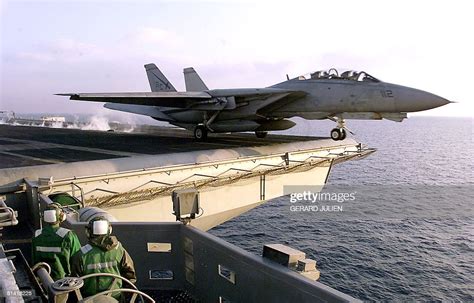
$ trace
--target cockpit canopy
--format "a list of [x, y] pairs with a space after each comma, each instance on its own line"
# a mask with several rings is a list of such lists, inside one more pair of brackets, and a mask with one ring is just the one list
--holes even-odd
[[327, 71], [323, 70], [317, 71], [306, 75], [300, 76], [296, 79], [301, 80], [310, 80], [308, 79], [314, 80], [323, 79], [336, 80], [334, 79], [343, 80], [347, 80], [361, 82], [381, 82], [376, 78], [363, 71], [359, 72], [352, 70], [345, 71], [339, 74], [338, 70], [332, 68]]

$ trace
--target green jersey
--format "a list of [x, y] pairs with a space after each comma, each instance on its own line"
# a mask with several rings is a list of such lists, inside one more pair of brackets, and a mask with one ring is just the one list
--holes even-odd
[[70, 257], [78, 251], [79, 251], [81, 246], [77, 235], [71, 230], [57, 226], [46, 225], [45, 227], [36, 231], [33, 239], [32, 240], [32, 263], [44, 262], [50, 265], [51, 269], [51, 276], [54, 281], [71, 275]]
[[[72, 269], [73, 275], [82, 276], [94, 273], [109, 273], [121, 276], [135, 282], [136, 278], [133, 261], [121, 244], [114, 236], [106, 236], [92, 239], [88, 244], [84, 246], [73, 256], [72, 263]], [[109, 277], [95, 277], [84, 280], [84, 285], [81, 291], [84, 297], [87, 297], [109, 289], [117, 289], [122, 287], [122, 281]], [[114, 293], [112, 297], [120, 298], [120, 293]]]

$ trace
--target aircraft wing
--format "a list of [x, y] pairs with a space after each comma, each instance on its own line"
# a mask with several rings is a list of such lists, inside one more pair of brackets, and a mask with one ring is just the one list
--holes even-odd
[[128, 93], [74, 93], [56, 94], [62, 96], [69, 96], [71, 100], [102, 102], [113, 103], [130, 104], [154, 106], [158, 106], [180, 108], [188, 108], [200, 104], [219, 103], [212, 96], [204, 92], [141, 92], [133, 93], [126, 92]]
[[171, 92], [167, 91], [153, 92], [137, 92], [115, 93], [62, 93], [57, 95], [70, 97], [70, 100], [72, 100], [128, 104], [154, 106], [189, 109], [204, 110], [220, 110], [225, 109], [230, 110], [236, 108], [238, 103], [247, 103], [265, 100], [265, 106], [275, 103], [282, 104], [304, 96], [305, 92], [296, 91], [292, 91], [270, 88], [263, 88], [259, 89], [234, 89], [214, 90], [198, 92]]

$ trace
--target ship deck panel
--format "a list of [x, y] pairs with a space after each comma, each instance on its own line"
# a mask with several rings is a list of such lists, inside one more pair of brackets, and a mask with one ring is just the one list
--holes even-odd
[[278, 135], [269, 135], [264, 139], [257, 138], [251, 133], [227, 134], [211, 134], [207, 142], [199, 142], [195, 140], [190, 132], [175, 128], [154, 126], [145, 128], [145, 131], [136, 133], [92, 131], [73, 129], [22, 126], [0, 125], [0, 169], [6, 168], [41, 165], [46, 164], [108, 159], [138, 155], [153, 155], [204, 150], [243, 147], [266, 146], [274, 144], [325, 139], [317, 137]]
[[44, 148], [42, 149], [32, 149], [16, 150], [15, 152], [21, 155], [29, 156], [47, 160], [60, 160], [60, 162], [74, 162], [78, 161], [99, 160], [105, 159], [116, 158], [121, 157], [107, 154], [85, 151], [71, 149], [65, 148]]
[[27, 166], [33, 166], [46, 164], [44, 161], [31, 159], [23, 158], [6, 154], [4, 154], [0, 152], [0, 169], [5, 168], [11, 168]]
[[0, 140], [0, 145], [8, 145], [17, 144], [21, 144], [21, 142], [15, 142], [4, 140]]

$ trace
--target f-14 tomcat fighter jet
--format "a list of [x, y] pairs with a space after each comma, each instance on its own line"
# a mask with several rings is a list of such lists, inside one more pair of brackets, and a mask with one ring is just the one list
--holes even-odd
[[106, 102], [104, 108], [144, 115], [193, 131], [196, 139], [205, 141], [209, 132], [215, 133], [253, 131], [259, 139], [265, 137], [268, 131], [287, 130], [296, 124], [288, 118], [297, 117], [314, 120], [329, 119], [338, 124], [330, 133], [332, 140], [343, 140], [346, 136], [345, 119], [387, 119], [400, 122], [407, 117], [407, 113], [426, 110], [442, 106], [451, 102], [443, 98], [421, 90], [383, 82], [365, 72], [347, 71], [340, 73], [334, 69], [327, 71], [319, 71], [291, 79], [265, 88], [221, 89], [208, 89], [193, 67], [184, 69], [186, 92], [178, 92], [154, 63], [145, 66], [152, 92], [96, 93], [70, 93], [57, 95], [70, 96], [71, 100]]

